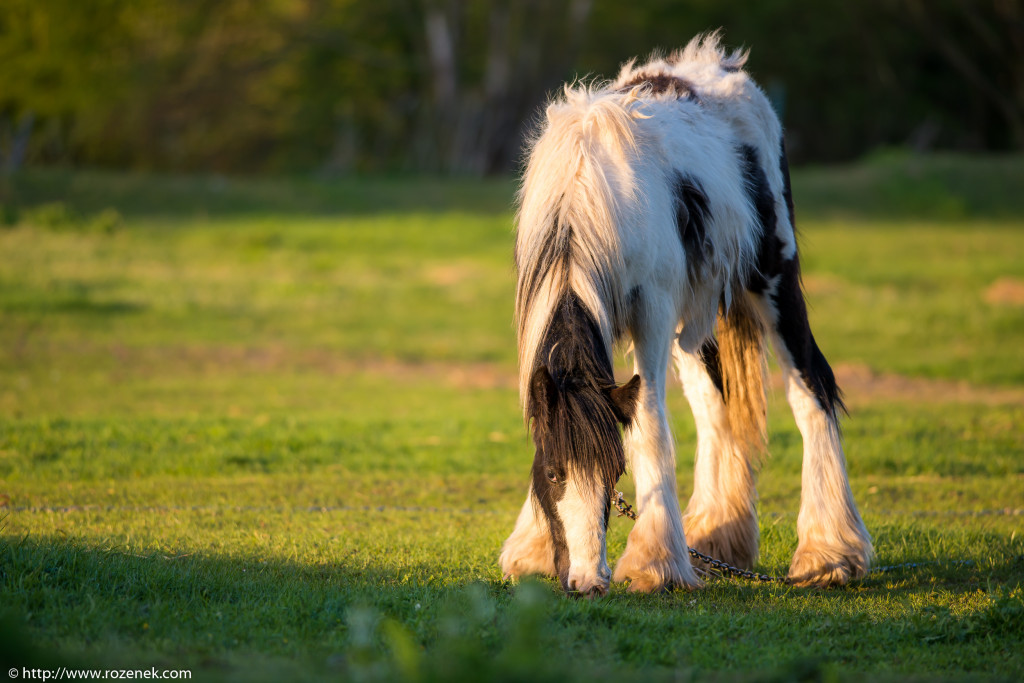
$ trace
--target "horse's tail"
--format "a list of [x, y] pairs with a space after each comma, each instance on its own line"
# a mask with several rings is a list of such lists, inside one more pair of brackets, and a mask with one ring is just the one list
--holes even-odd
[[764, 452], [767, 437], [766, 420], [766, 363], [765, 328], [761, 318], [746, 292], [740, 289], [740, 294], [734, 298], [727, 312], [722, 310], [719, 315], [717, 333], [722, 386], [728, 419], [734, 436], [747, 452]]
[[625, 203], [636, 199], [631, 165], [636, 153], [633, 119], [640, 115], [635, 111], [636, 93], [617, 93], [580, 86], [566, 89], [563, 96], [549, 104], [541, 129], [532, 144], [518, 200], [516, 254], [517, 273], [516, 320], [520, 366], [520, 391], [524, 409], [529, 383], [553, 310], [570, 292], [578, 298], [597, 324], [610, 362], [614, 321], [623, 307], [621, 287], [618, 280], [622, 267], [617, 225]]

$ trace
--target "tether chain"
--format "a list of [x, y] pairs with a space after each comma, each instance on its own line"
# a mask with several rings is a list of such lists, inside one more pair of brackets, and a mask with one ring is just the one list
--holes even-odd
[[[740, 578], [767, 583], [775, 583], [790, 584], [788, 577], [780, 577], [757, 573], [752, 571], [739, 568], [705, 554], [688, 546], [688, 551], [691, 556], [698, 559], [724, 575], [730, 575]], [[637, 514], [625, 500], [622, 492], [613, 489], [613, 495], [612, 502], [618, 512], [618, 516], [624, 516], [634, 521], [637, 521]], [[910, 562], [873, 568], [870, 573], [886, 573], [903, 569], [914, 569], [922, 566], [940, 564], [940, 561], [927, 561], [923, 562]], [[954, 563], [962, 565], [974, 564], [968, 560], [961, 560]]]
[[[723, 561], [700, 552], [692, 547], [687, 547], [688, 552], [691, 556], [707, 564], [714, 570], [740, 578], [756, 581], [765, 582], [788, 583], [788, 579], [784, 577], [779, 577], [762, 574], [730, 565]], [[618, 512], [618, 516], [624, 516], [634, 521], [637, 519], [637, 514], [625, 500], [621, 492], [613, 489], [614, 495], [612, 501]]]

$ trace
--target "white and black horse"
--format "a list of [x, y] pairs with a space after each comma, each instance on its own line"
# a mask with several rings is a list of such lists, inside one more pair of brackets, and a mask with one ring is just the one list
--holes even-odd
[[[505, 576], [556, 575], [567, 592], [590, 595], [606, 593], [612, 578], [640, 591], [699, 586], [686, 544], [737, 566], [752, 567], [758, 553], [755, 478], [765, 439], [765, 339], [771, 338], [804, 446], [798, 546], [788, 576], [797, 585], [843, 584], [868, 572], [873, 548], [849, 489], [836, 413], [843, 407], [834, 376], [811, 334], [801, 287], [789, 178], [780, 124], [763, 92], [743, 70], [747, 54], [723, 51], [715, 34], [694, 39], [684, 50], [638, 67], [628, 62], [614, 82], [603, 86], [570, 85], [549, 107], [531, 148], [519, 198], [515, 257], [518, 273], [516, 309], [522, 407], [532, 427], [536, 450], [528, 496], [499, 560]], [[674, 449], [665, 407], [666, 373], [673, 356], [698, 429], [694, 490], [684, 516], [678, 504]], [[636, 487], [638, 518], [613, 575], [607, 563], [605, 540], [613, 486], [628, 466]], [[616, 387], [611, 354], [615, 341], [631, 339], [636, 377]]]

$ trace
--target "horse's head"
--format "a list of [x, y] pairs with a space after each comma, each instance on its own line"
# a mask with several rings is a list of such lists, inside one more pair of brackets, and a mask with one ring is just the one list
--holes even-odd
[[602, 385], [570, 376], [553, 376], [547, 367], [541, 365], [533, 374], [530, 385], [529, 408], [536, 450], [532, 473], [532, 487], [535, 501], [542, 511], [551, 535], [555, 568], [564, 590], [571, 594], [591, 596], [605, 594], [611, 580], [606, 557], [606, 535], [612, 492], [626, 465], [618, 425], [628, 426], [634, 414], [640, 383], [639, 375], [618, 388], [613, 384]]

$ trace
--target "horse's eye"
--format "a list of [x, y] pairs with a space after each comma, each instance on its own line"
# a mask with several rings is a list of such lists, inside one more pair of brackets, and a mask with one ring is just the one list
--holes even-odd
[[546, 469], [545, 474], [549, 481], [553, 483], [557, 483], [558, 479], [557, 475], [554, 469], [550, 467]]

